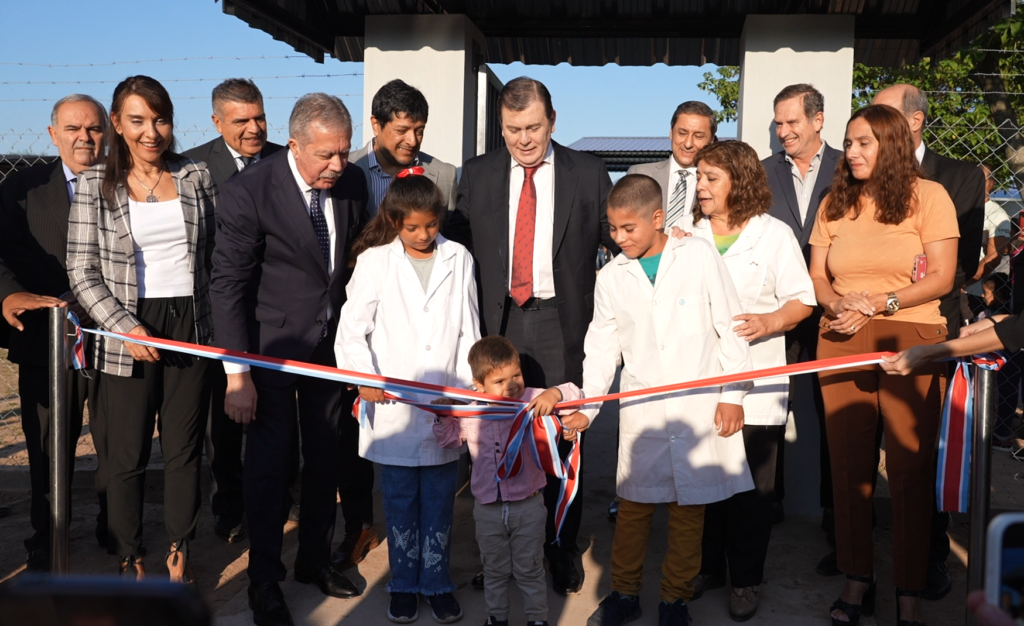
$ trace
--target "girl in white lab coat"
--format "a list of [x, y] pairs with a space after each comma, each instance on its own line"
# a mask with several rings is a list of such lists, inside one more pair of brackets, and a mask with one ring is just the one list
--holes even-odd
[[[755, 151], [744, 142], [726, 141], [710, 145], [697, 155], [697, 198], [700, 208], [694, 212], [693, 235], [714, 245], [723, 258], [737, 292], [744, 315], [733, 318], [740, 323], [734, 331], [749, 343], [753, 370], [786, 365], [784, 333], [810, 315], [816, 302], [812, 283], [798, 243], [790, 227], [768, 214], [772, 199], [767, 177]], [[757, 381], [744, 398], [744, 423], [742, 434], [747, 459], [755, 484], [755, 490], [738, 493], [723, 501], [706, 506], [701, 571], [695, 582], [696, 597], [705, 590], [724, 585], [726, 568], [731, 579], [730, 613], [735, 620], [747, 620], [756, 612], [772, 524], [772, 506], [777, 450], [788, 416], [789, 378], [779, 378]]]
[[[340, 368], [439, 385], [470, 388], [472, 379], [468, 363], [468, 350], [480, 338], [476, 287], [472, 257], [464, 247], [437, 234], [446, 209], [440, 190], [417, 167], [402, 171], [391, 184], [378, 213], [353, 246], [354, 273], [347, 287], [347, 300], [341, 312], [335, 350]], [[433, 415], [404, 404], [386, 402], [382, 389], [359, 387], [363, 413], [359, 444], [360, 455], [381, 465], [381, 486], [392, 576], [387, 589], [393, 595], [387, 617], [398, 623], [409, 623], [418, 617], [418, 593], [427, 597], [435, 620], [445, 624], [461, 618], [463, 612], [452, 594], [455, 588], [448, 571], [459, 449], [440, 448], [433, 434]]]

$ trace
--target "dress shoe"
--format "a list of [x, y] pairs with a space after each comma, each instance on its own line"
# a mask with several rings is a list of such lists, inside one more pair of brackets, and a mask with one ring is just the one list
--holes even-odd
[[925, 591], [920, 594], [923, 598], [929, 600], [939, 600], [946, 596], [951, 590], [951, 578], [947, 566], [942, 562], [929, 564]]
[[554, 591], [560, 595], [565, 595], [578, 592], [581, 588], [583, 583], [583, 576], [576, 566], [574, 556], [565, 552], [548, 554], [549, 567], [553, 580], [552, 585]]
[[326, 595], [339, 598], [351, 598], [359, 596], [361, 592], [352, 582], [331, 565], [325, 565], [318, 568], [310, 567], [295, 563], [294, 576], [296, 582], [306, 584], [313, 583]]
[[240, 519], [218, 516], [215, 523], [214, 529], [216, 536], [229, 544], [236, 543], [246, 538], [246, 533], [245, 528]]
[[253, 613], [253, 621], [256, 626], [295, 626], [279, 585], [276, 581], [267, 583], [251, 583], [247, 589], [249, 606]]
[[599, 605], [586, 622], [587, 626], [618, 626], [638, 619], [643, 615], [638, 596], [625, 596], [614, 590], [601, 601]]
[[380, 545], [380, 539], [375, 529], [370, 528], [352, 532], [347, 532], [342, 542], [332, 555], [332, 561], [337, 571], [344, 571], [362, 562], [370, 551]]
[[822, 557], [816, 567], [816, 572], [823, 576], [836, 576], [842, 574], [837, 565], [837, 555], [835, 550], [832, 550], [831, 552]]
[[752, 587], [733, 588], [730, 596], [729, 607], [729, 612], [731, 617], [734, 621], [741, 622], [746, 621], [753, 617], [757, 610], [759, 602], [759, 590], [758, 586], [750, 586]]
[[658, 626], [687, 626], [692, 620], [685, 602], [679, 598], [670, 604], [664, 600], [659, 603], [659, 615]]
[[691, 602], [700, 598], [704, 592], [724, 587], [726, 582], [724, 574], [700, 574], [693, 579], [691, 583], [693, 587], [693, 594], [690, 600]]

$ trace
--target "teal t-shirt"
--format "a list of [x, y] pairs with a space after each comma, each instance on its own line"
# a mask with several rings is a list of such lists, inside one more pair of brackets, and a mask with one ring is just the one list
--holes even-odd
[[649, 279], [652, 285], [654, 285], [662, 253], [657, 254], [649, 257], [641, 257], [638, 260], [645, 274]]

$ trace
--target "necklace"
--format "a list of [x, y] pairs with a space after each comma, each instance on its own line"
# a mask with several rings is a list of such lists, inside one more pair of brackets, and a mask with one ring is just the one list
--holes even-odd
[[154, 189], [158, 186], [163, 174], [163, 170], [161, 169], [153, 188], [146, 186], [136, 174], [132, 170], [132, 174], [141, 185], [149, 192], [145, 199], [146, 203], [155, 203], [160, 201], [154, 193]]

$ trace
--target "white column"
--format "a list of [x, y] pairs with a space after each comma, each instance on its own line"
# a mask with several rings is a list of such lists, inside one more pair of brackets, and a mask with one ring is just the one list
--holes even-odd
[[747, 15], [741, 38], [741, 68], [738, 107], [738, 134], [740, 139], [753, 147], [762, 159], [782, 149], [775, 135], [773, 101], [778, 92], [787, 85], [798, 83], [810, 83], [824, 95], [825, 107], [822, 137], [830, 146], [841, 149], [847, 121], [851, 113], [852, 80], [854, 53], [854, 15]]
[[382, 85], [394, 79], [400, 79], [422, 91], [429, 103], [429, 115], [422, 150], [459, 168], [466, 159], [476, 155], [477, 93], [477, 66], [483, 60], [484, 36], [465, 15], [388, 15], [365, 17], [363, 137], [366, 142], [373, 136], [370, 120], [373, 96]]

